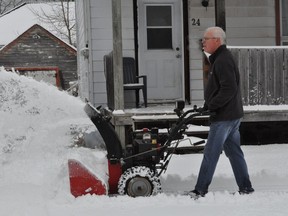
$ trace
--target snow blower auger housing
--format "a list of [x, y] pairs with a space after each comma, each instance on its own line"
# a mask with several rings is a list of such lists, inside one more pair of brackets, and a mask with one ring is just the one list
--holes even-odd
[[[200, 113], [196, 107], [183, 113], [184, 106], [184, 102], [177, 101], [175, 111], [179, 118], [172, 127], [168, 129], [168, 133], [160, 133], [158, 128], [144, 129], [132, 132], [132, 143], [127, 145], [123, 150], [120, 140], [117, 135], [112, 124], [110, 122], [110, 117], [106, 115], [101, 107], [95, 108], [88, 102], [84, 109], [91, 120], [96, 126], [106, 145], [108, 164], [108, 175], [109, 177], [108, 186], [101, 185], [96, 176], [93, 180], [93, 175], [89, 170], [85, 169], [84, 165], [79, 166], [79, 162], [72, 160], [68, 162], [69, 166], [70, 182], [71, 193], [76, 197], [81, 195], [90, 194], [118, 194], [122, 195], [126, 194], [133, 197], [142, 196], [148, 196], [156, 194], [161, 191], [160, 176], [167, 168], [173, 154], [182, 153], [180, 146], [178, 148], [179, 140], [183, 139], [183, 134], [187, 128], [187, 124], [195, 117], [201, 115], [209, 115], [209, 113]], [[198, 153], [202, 151], [204, 147], [202, 144], [206, 142], [202, 140], [190, 147], [189, 153]], [[95, 187], [95, 178], [97, 185], [99, 186]], [[81, 184], [82, 186], [76, 185]]]

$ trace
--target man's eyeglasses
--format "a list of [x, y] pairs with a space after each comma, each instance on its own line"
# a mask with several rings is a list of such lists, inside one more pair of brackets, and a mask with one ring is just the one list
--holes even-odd
[[212, 39], [217, 39], [217, 37], [205, 37], [201, 39], [203, 40], [201, 41], [206, 41]]

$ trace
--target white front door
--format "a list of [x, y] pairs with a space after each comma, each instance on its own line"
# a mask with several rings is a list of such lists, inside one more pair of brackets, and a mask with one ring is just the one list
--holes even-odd
[[184, 99], [184, 95], [183, 76], [184, 78], [182, 51], [183, 51], [182, 38], [182, 19], [181, 0], [139, 0], [138, 10], [139, 18], [139, 36], [138, 40], [139, 46], [139, 74], [147, 75], [148, 97], [148, 101], [158, 101], [180, 99]]

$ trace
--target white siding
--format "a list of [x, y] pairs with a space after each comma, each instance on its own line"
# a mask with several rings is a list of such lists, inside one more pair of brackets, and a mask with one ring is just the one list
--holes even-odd
[[[195, 104], [200, 106], [203, 105], [203, 82], [202, 57], [203, 55], [201, 50], [202, 48], [201, 39], [204, 31], [207, 27], [215, 25], [215, 16], [214, 1], [209, 1], [209, 7], [206, 8], [201, 5], [201, 1], [190, 0], [188, 5], [189, 17], [189, 41], [190, 63], [189, 61], [190, 69], [190, 88], [191, 102], [193, 105]], [[192, 25], [192, 19], [200, 19], [200, 26]]]
[[[99, 0], [95, 1], [91, 1], [91, 36], [92, 57], [91, 62], [92, 60], [93, 88], [93, 100], [95, 106], [102, 105], [106, 105], [107, 101], [106, 92], [106, 79], [104, 75], [104, 67], [103, 58], [105, 54], [107, 54], [113, 50], [113, 43], [112, 20], [112, 7], [111, 0]], [[122, 22], [123, 56], [134, 56], [134, 41], [133, 18], [133, 0], [122, 0]]]
[[247, 46], [251, 45], [256, 46], [273, 46], [276, 42], [275, 38], [276, 34], [275, 17], [275, 1], [267, 0], [260, 1], [238, 0], [234, 0], [232, 1], [226, 2], [226, 19], [227, 33], [228, 41], [229, 45], [242, 46]]
[[[226, 4], [226, 22], [227, 44], [237, 46], [245, 46], [253, 45], [264, 46], [275, 45], [276, 42], [275, 37], [276, 28], [275, 23], [275, 1], [267, 0], [230, 0], [225, 2]], [[215, 25], [215, 14], [214, 1], [209, 1], [209, 7], [205, 8], [201, 6], [201, 1], [193, 0], [189, 0], [189, 40], [190, 62], [190, 71], [191, 103], [194, 104], [203, 104], [203, 92], [202, 60], [200, 40], [202, 38], [203, 32], [206, 28]], [[193, 18], [200, 19], [200, 26], [194, 26], [191, 21]]]

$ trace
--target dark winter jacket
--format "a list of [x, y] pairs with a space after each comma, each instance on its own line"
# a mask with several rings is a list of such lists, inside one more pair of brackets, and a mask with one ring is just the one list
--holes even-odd
[[205, 105], [211, 112], [215, 112], [215, 115], [212, 115], [210, 119], [212, 121], [224, 121], [238, 119], [243, 117], [243, 108], [240, 87], [240, 82], [239, 71], [237, 66], [230, 51], [226, 47], [226, 45], [221, 45], [210, 57], [209, 55], [209, 60], [211, 65], [210, 70], [208, 77], [208, 82], [205, 91], [204, 97], [205, 101]]

